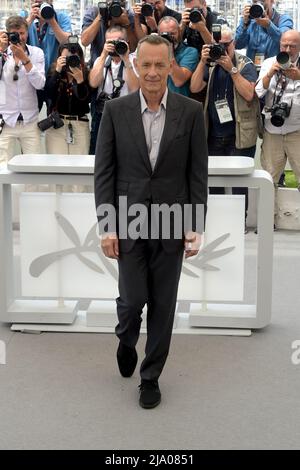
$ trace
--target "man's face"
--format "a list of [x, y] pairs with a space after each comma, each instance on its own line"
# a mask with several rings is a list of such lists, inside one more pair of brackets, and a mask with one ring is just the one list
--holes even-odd
[[151, 2], [160, 16], [161, 16], [165, 9], [165, 0], [153, 0], [155, 1]]
[[22, 46], [26, 46], [25, 45], [27, 41], [28, 35], [28, 31], [25, 26], [21, 26], [23, 27], [16, 29], [18, 28], [12, 28], [7, 32], [12, 33], [18, 33], [20, 37], [20, 42]]
[[206, 2], [201, 0], [192, 0], [192, 1], [187, 3], [186, 1], [184, 4], [185, 8], [191, 8], [189, 9], [195, 8], [202, 9], [206, 7]]
[[172, 61], [169, 57], [169, 52], [168, 48], [165, 44], [157, 45], [152, 45], [144, 42], [140, 47], [138, 56], [135, 61], [135, 65], [139, 75], [141, 91], [151, 93], [160, 93], [163, 95], [167, 86], [168, 75], [170, 74], [172, 66]]
[[159, 26], [159, 33], [168, 33], [171, 35], [174, 42], [174, 47], [175, 47], [179, 44], [180, 40], [180, 32], [178, 27], [174, 21], [170, 21], [169, 23], [165, 22], [162, 22]]
[[300, 51], [300, 42], [299, 35], [293, 34], [285, 34], [281, 36], [280, 47], [280, 51], [288, 53], [292, 62], [294, 62], [298, 59]]
[[219, 42], [220, 44], [224, 44], [225, 47], [228, 54], [230, 58], [233, 58], [234, 56], [235, 48], [234, 41], [231, 34], [226, 32], [223, 32], [221, 36], [221, 40]]

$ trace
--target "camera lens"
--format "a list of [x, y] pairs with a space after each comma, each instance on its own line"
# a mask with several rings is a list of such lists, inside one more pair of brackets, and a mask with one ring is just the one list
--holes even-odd
[[111, 16], [116, 18], [121, 16], [122, 14], [122, 8], [119, 2], [117, 1], [113, 1], [109, 8], [109, 9]]
[[213, 61], [219, 60], [222, 55], [225, 55], [225, 48], [223, 45], [219, 44], [215, 44], [210, 47], [209, 55], [210, 57]]
[[249, 13], [251, 17], [255, 19], [260, 18], [264, 16], [264, 8], [261, 4], [257, 3], [258, 4], [253, 4], [250, 8], [250, 9]]
[[80, 67], [80, 58], [75, 54], [71, 55], [66, 58], [66, 65], [73, 68]]
[[193, 23], [197, 23], [202, 20], [201, 15], [201, 10], [197, 8], [193, 8], [190, 12], [190, 17], [189, 17], [191, 22]]
[[280, 52], [277, 56], [276, 59], [278, 63], [282, 69], [286, 69], [290, 67], [291, 63], [290, 57], [288, 53], [283, 51], [284, 52]]
[[123, 55], [127, 52], [128, 48], [127, 43], [125, 41], [119, 40], [121, 41], [116, 41], [115, 46], [115, 52], [119, 55]]
[[20, 43], [20, 37], [18, 32], [11, 32], [13, 33], [9, 33], [8, 36], [9, 40], [11, 44], [15, 45], [19, 43]]
[[148, 3], [144, 4], [143, 4], [141, 8], [141, 12], [143, 16], [147, 17], [148, 16], [152, 16], [153, 12], [153, 6], [150, 4], [146, 4]]
[[55, 14], [53, 7], [47, 3], [43, 3], [40, 8], [40, 13], [42, 17], [42, 18], [47, 20], [53, 18]]

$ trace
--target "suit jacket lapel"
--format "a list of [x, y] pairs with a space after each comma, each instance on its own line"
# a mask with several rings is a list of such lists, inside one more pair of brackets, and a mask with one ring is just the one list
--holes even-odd
[[166, 117], [164, 129], [163, 134], [161, 140], [159, 152], [155, 167], [153, 172], [156, 172], [163, 157], [166, 151], [171, 143], [174, 139], [177, 133], [177, 129], [179, 124], [180, 118], [179, 106], [174, 93], [168, 91], [167, 103], [166, 112]]
[[152, 170], [148, 154], [148, 150], [146, 141], [142, 119], [141, 112], [141, 105], [139, 95], [139, 91], [131, 94], [131, 98], [130, 105], [126, 108], [127, 122], [128, 122], [130, 131], [132, 135], [133, 141], [137, 146], [145, 164], [149, 172], [152, 173]]

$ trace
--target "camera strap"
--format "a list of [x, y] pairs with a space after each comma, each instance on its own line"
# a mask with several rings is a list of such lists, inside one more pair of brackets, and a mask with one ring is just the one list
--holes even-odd
[[[97, 99], [101, 93], [103, 93], [108, 73], [110, 73], [112, 81], [112, 84], [113, 80], [111, 64], [112, 59], [110, 55], [105, 65], [106, 70], [105, 71], [104, 80], [103, 80], [101, 89], [99, 88], [98, 87]], [[122, 88], [124, 83], [123, 79], [124, 63], [125, 62], [121, 61], [119, 69], [117, 76], [117, 79], [121, 81], [121, 86], [117, 88], [116, 89], [113, 84], [113, 88], [113, 96], [117, 90], [121, 91]]]
[[[278, 72], [280, 73], [277, 73], [278, 77], [278, 80], [277, 80], [273, 98], [273, 102], [272, 106], [274, 106], [275, 102], [277, 105], [281, 100], [287, 85], [287, 81], [286, 76], [282, 73]], [[279, 84], [281, 84], [281, 88], [278, 94], [276, 94]]]

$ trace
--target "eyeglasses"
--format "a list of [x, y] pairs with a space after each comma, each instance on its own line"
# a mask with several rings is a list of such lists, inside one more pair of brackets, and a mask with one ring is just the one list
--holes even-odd
[[226, 48], [230, 47], [229, 46], [233, 41], [233, 39], [228, 42], [219, 43], [221, 44]]
[[14, 66], [14, 71], [13, 80], [16, 81], [20, 78], [19, 77], [17, 73], [20, 69], [21, 68], [17, 65]]
[[297, 47], [297, 45], [289, 44], [282, 44], [281, 42], [280, 46], [281, 44], [281, 47], [285, 49], [289, 47], [291, 49], [296, 49]]

